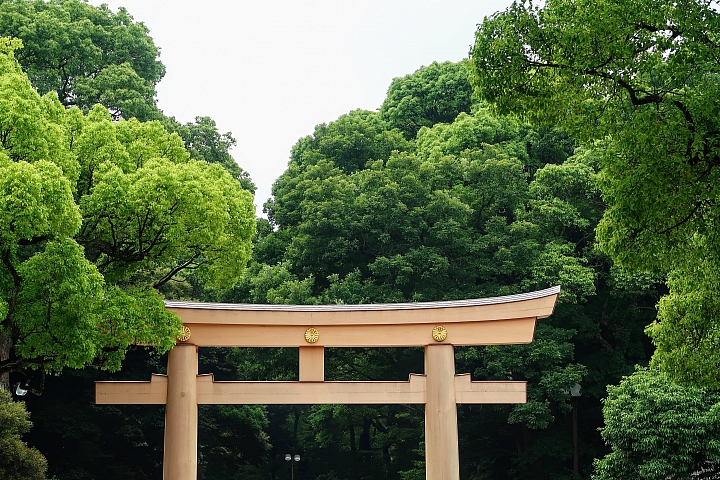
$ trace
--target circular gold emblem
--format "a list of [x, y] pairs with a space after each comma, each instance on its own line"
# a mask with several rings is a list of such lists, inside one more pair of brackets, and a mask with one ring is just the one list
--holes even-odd
[[447, 337], [447, 329], [441, 326], [436, 326], [432, 331], [432, 336], [435, 341], [439, 342], [444, 341]]
[[319, 337], [319, 331], [312, 327], [306, 330], [304, 335], [305, 339], [308, 343], [314, 343], [318, 341]]
[[191, 336], [191, 332], [190, 328], [184, 325], [183, 325], [179, 334], [177, 337], [177, 339], [184, 342], [185, 341], [189, 340]]

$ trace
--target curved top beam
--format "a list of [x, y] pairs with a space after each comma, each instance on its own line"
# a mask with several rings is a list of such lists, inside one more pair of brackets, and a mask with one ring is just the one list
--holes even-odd
[[245, 325], [304, 325], [308, 326], [327, 325], [376, 325], [489, 321], [528, 318], [543, 318], [552, 314], [560, 289], [559, 285], [547, 289], [521, 294], [468, 300], [409, 303], [347, 305], [280, 305], [205, 303], [166, 301], [166, 308], [177, 313], [186, 324]]
[[448, 301], [422, 302], [363, 304], [304, 305], [272, 304], [245, 304], [200, 302], [164, 301], [167, 308], [174, 309], [234, 310], [245, 311], [290, 311], [294, 312], [355, 311], [402, 310], [412, 310], [434, 308], [448, 308], [500, 304], [541, 298], [559, 294], [561, 286], [555, 286], [542, 290], [519, 294], [485, 298]]

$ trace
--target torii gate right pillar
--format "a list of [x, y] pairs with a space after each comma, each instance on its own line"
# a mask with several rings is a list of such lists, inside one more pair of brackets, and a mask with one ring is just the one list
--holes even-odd
[[459, 457], [455, 374], [454, 349], [453, 345], [445, 344], [425, 346], [426, 403], [425, 408], [425, 442], [426, 478], [430, 480], [459, 480]]

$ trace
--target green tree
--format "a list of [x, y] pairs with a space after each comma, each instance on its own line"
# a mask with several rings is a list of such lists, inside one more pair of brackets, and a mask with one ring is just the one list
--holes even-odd
[[609, 386], [603, 409], [605, 425], [601, 430], [602, 437], [612, 449], [611, 453], [595, 462], [594, 480], [622, 480], [626, 479], [661, 480], [669, 479], [716, 478], [720, 471], [720, 396], [715, 392], [702, 388], [688, 388], [672, 383], [658, 369], [638, 368], [633, 375], [624, 378], [619, 386]]
[[0, 3], [0, 36], [21, 38], [25, 47], [17, 52], [17, 58], [33, 85], [42, 94], [56, 92], [59, 100], [65, 107], [76, 106], [86, 111], [98, 103], [107, 107], [114, 118], [137, 118], [143, 121], [159, 117], [155, 103], [155, 86], [164, 76], [165, 68], [158, 58], [159, 52], [143, 23], [135, 21], [123, 7], [115, 14], [105, 5], [95, 7], [80, 0], [5, 0]]
[[451, 123], [460, 112], [470, 113], [473, 92], [468, 78], [467, 61], [457, 63], [447, 62], [440, 63], [434, 62], [429, 66], [421, 68], [412, 74], [393, 79], [388, 91], [387, 96], [380, 109], [381, 116], [392, 126], [402, 131], [409, 140], [414, 139], [421, 126], [430, 127], [438, 123]]
[[21, 440], [21, 435], [29, 430], [32, 424], [28, 419], [29, 415], [23, 402], [14, 402], [9, 391], [0, 388], [0, 475], [6, 480], [44, 480], [47, 467], [47, 463], [44, 457], [36, 449], [28, 447], [26, 443]]
[[122, 7], [115, 14], [105, 5], [96, 7], [79, 0], [10, 0], [0, 2], [0, 36], [22, 38], [24, 47], [16, 52], [16, 57], [39, 93], [55, 92], [64, 107], [77, 106], [86, 112], [96, 104], [104, 105], [115, 119], [136, 117], [141, 120], [159, 119], [167, 129], [180, 135], [192, 159], [203, 159], [209, 163], [218, 163], [227, 169], [251, 193], [256, 189], [246, 172], [239, 167], [228, 151], [237, 143], [230, 133], [221, 134], [213, 120], [208, 117], [196, 117], [195, 121], [182, 125], [172, 117], [168, 118], [156, 108], [155, 87], [164, 75], [165, 69], [159, 59], [159, 51], [144, 24], [134, 21], [131, 15]]
[[136, 120], [113, 122], [105, 107], [95, 106], [86, 116], [77, 108], [66, 110], [53, 92], [41, 97], [32, 87], [12, 55], [20, 41], [4, 41], [0, 47], [0, 247], [0, 305], [2, 316], [0, 332], [0, 371], [6, 384], [8, 372], [22, 372], [27, 382], [34, 372], [58, 372], [65, 367], [79, 368], [92, 363], [116, 370], [129, 344], [152, 344], [161, 352], [172, 347], [180, 320], [166, 311], [157, 290], [191, 270], [213, 287], [230, 286], [241, 274], [250, 255], [254, 223], [252, 196], [220, 166], [190, 159], [179, 136], [167, 133], [159, 122], [142, 123]]
[[591, 143], [602, 155], [600, 184], [608, 207], [598, 228], [600, 247], [625, 267], [669, 275], [670, 294], [661, 301], [658, 320], [647, 329], [658, 348], [653, 360], [676, 379], [691, 383], [720, 387], [717, 335], [720, 324], [713, 302], [695, 304], [718, 296], [714, 278], [720, 264], [717, 242], [718, 165], [720, 140], [717, 46], [720, 16], [710, 0], [685, 0], [677, 2], [608, 0], [599, 2], [552, 0], [539, 7], [520, 2], [487, 19], [479, 26], [472, 54], [473, 80], [478, 93], [503, 112], [515, 112], [539, 122], [549, 121], [563, 125], [576, 138]]
[[170, 132], [176, 132], [182, 138], [186, 148], [193, 160], [204, 160], [210, 163], [217, 163], [224, 167], [234, 178], [240, 182], [244, 189], [254, 193], [256, 188], [249, 176], [235, 161], [229, 152], [232, 147], [236, 146], [237, 142], [230, 132], [222, 134], [218, 131], [216, 122], [209, 117], [197, 116], [194, 122], [189, 122], [183, 125], [176, 121], [174, 117], [165, 118], [162, 122]]

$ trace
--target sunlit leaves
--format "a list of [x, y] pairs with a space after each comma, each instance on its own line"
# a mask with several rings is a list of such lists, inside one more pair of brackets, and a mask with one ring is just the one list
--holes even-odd
[[14, 402], [9, 391], [0, 389], [0, 475], [6, 480], [44, 480], [47, 467], [47, 460], [34, 448], [29, 448], [26, 443], [21, 440], [21, 434], [26, 433], [32, 425], [28, 418], [29, 414], [26, 410], [24, 402]]
[[0, 358], [0, 372], [38, 370], [58, 372], [65, 367], [80, 368], [90, 364], [117, 370], [128, 346], [135, 344], [153, 345], [161, 353], [173, 346], [180, 322], [175, 315], [167, 312], [156, 290], [191, 271], [209, 287], [225, 289], [239, 279], [249, 258], [255, 225], [252, 195], [220, 165], [191, 159], [178, 134], [169, 134], [159, 122], [142, 123], [134, 119], [113, 122], [107, 108], [97, 105], [84, 114], [78, 108], [64, 109], [53, 92], [41, 98], [18, 67], [11, 53], [19, 42], [7, 42], [0, 53], [0, 207], [0, 284], [2, 316], [0, 334], [15, 346], [9, 358]]
[[81, 219], [80, 212], [73, 199], [70, 183], [55, 165], [46, 161], [40, 161], [31, 164], [23, 161], [13, 162], [2, 158], [4, 152], [0, 151], [0, 224], [0, 243], [6, 248], [23, 240], [31, 240], [36, 237], [51, 236], [72, 236], [79, 230]]

